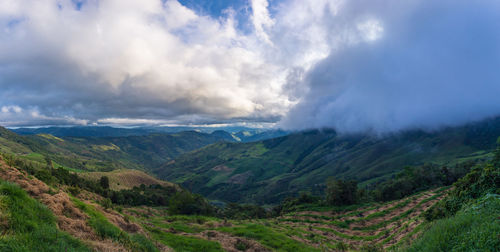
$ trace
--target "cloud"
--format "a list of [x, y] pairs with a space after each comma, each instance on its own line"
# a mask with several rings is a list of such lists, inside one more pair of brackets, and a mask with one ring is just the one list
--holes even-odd
[[131, 0], [87, 1], [77, 8], [73, 1], [45, 1], [21, 0], [8, 2], [0, 6], [0, 25], [3, 29], [0, 38], [0, 105], [8, 106], [35, 107], [40, 113], [50, 117], [63, 116], [76, 117], [95, 122], [103, 118], [124, 118], [156, 120], [185, 115], [194, 115], [211, 120], [225, 120], [231, 118], [266, 120], [283, 115], [287, 109], [287, 97], [281, 94], [279, 88], [275, 86], [277, 67], [263, 59], [257, 37], [253, 34], [245, 35], [235, 28], [234, 19], [230, 16], [217, 19], [199, 15], [174, 0], [162, 1], [155, 0], [135, 1]]
[[[480, 1], [472, 3], [468, 1], [415, 1], [409, 5], [402, 5], [400, 1], [370, 1], [375, 5], [383, 6], [387, 3], [391, 8], [377, 8], [372, 6], [365, 12], [361, 10], [343, 12], [344, 18], [354, 23], [365, 18], [374, 18], [379, 21], [361, 21], [357, 27], [363, 34], [364, 41], [343, 44], [339, 49], [331, 52], [328, 57], [318, 62], [305, 76], [298, 86], [307, 86], [307, 92], [281, 122], [282, 126], [299, 129], [304, 128], [333, 127], [343, 132], [373, 131], [380, 133], [415, 128], [433, 129], [444, 126], [456, 125], [500, 114], [500, 73], [497, 69], [500, 63], [500, 24], [498, 20], [500, 5], [497, 1]], [[350, 1], [355, 10], [360, 1]]]
[[252, 20], [257, 36], [267, 43], [272, 44], [266, 31], [266, 30], [274, 25], [274, 20], [270, 16], [268, 9], [269, 4], [267, 0], [251, 0], [251, 6], [253, 10]]
[[461, 123], [499, 114], [499, 77], [495, 68], [498, 64], [499, 4], [492, 0], [473, 2], [468, 1], [380, 0], [282, 0], [278, 1], [249, 0], [247, 7], [223, 10], [219, 17], [189, 8], [175, 0], [134, 0], [82, 1], [78, 4], [71, 0], [4, 0], [0, 6], [0, 124], [17, 126], [27, 124], [201, 124], [262, 123], [297, 129], [320, 127], [334, 127], [342, 131], [389, 131], [417, 127], [429, 128]]

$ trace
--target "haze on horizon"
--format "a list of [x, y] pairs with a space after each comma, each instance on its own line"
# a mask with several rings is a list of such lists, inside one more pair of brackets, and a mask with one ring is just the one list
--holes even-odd
[[500, 115], [500, 2], [493, 0], [476, 1], [458, 0], [427, 1], [423, 0], [240, 0], [181, 0], [0, 0], [0, 126], [83, 125], [154, 125], [177, 124], [269, 125], [289, 129], [332, 127], [343, 132], [375, 131], [386, 132], [416, 128], [430, 129], [461, 124]]

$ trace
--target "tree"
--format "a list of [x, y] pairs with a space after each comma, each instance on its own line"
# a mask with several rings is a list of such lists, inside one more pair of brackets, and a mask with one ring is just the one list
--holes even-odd
[[500, 165], [500, 136], [497, 140], [497, 147], [494, 154], [495, 154], [493, 160], [493, 165], [497, 167], [499, 167]]
[[100, 180], [100, 184], [103, 189], [109, 189], [109, 178], [106, 176], [102, 176]]
[[47, 156], [44, 157], [44, 158], [47, 165], [48, 166], [46, 167], [53, 168], [53, 164], [51, 159]]
[[328, 204], [337, 206], [344, 205], [348, 205], [356, 203], [357, 199], [357, 182], [353, 180], [349, 181], [345, 180], [339, 180], [332, 178], [327, 179], [326, 197]]

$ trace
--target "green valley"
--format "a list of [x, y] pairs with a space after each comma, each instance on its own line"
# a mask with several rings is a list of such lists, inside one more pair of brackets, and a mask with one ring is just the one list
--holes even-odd
[[452, 127], [433, 132], [409, 131], [380, 136], [366, 135], [339, 135], [333, 130], [315, 130], [295, 133], [282, 137], [250, 143], [217, 143], [183, 155], [154, 170], [160, 178], [176, 182], [193, 191], [213, 199], [262, 204], [275, 204], [289, 196], [297, 195], [301, 190], [319, 194], [323, 189], [326, 178], [332, 176], [345, 179], [354, 179], [365, 185], [370, 185], [389, 178], [407, 166], [434, 164], [452, 166], [470, 160], [485, 160], [492, 157], [489, 153], [495, 146], [495, 140], [500, 134], [500, 119], [496, 118], [460, 127]]

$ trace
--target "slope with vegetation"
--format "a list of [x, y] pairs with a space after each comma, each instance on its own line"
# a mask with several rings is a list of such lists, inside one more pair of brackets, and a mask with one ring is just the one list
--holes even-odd
[[[122, 170], [89, 174], [70, 166], [59, 165], [50, 148], [60, 148], [63, 152], [66, 145], [56, 145], [52, 141], [62, 143], [70, 140], [47, 135], [25, 138], [0, 129], [0, 146], [2, 153], [0, 160], [0, 247], [2, 251], [32, 251], [39, 248], [45, 251], [314, 251], [378, 251], [383, 250], [426, 251], [438, 249], [442, 251], [498, 251], [500, 247], [499, 233], [500, 175], [500, 147], [492, 153], [483, 152], [451, 159], [457, 152], [438, 152], [433, 164], [400, 167], [385, 179], [362, 183], [345, 176], [321, 178], [323, 186], [312, 192], [301, 192], [297, 197], [288, 197], [268, 209], [257, 205], [226, 203], [211, 204], [203, 197], [172, 183], [160, 181], [141, 172]], [[460, 141], [450, 141], [449, 132], [438, 137], [454, 143], [457, 149], [489, 146], [491, 141], [478, 139], [485, 133], [472, 131], [471, 135]], [[267, 151], [258, 142], [234, 146], [250, 151], [234, 158], [239, 161], [250, 158], [255, 161]], [[315, 142], [326, 134], [333, 134], [327, 141], [338, 138], [334, 132], [304, 132], [312, 135], [304, 139], [298, 134], [289, 137]], [[212, 170], [216, 174], [228, 174], [235, 171], [234, 167], [218, 163]], [[116, 142], [107, 149], [101, 149], [102, 154], [122, 148]], [[236, 184], [252, 177], [238, 176], [230, 178]], [[65, 150], [81, 159], [83, 154]], [[298, 149], [308, 147], [307, 141], [301, 146], [291, 146]], [[197, 160], [201, 163], [213, 161], [209, 158]], [[131, 179], [118, 185], [122, 177]], [[315, 147], [305, 152], [315, 153]], [[199, 151], [222, 145], [216, 144]], [[455, 138], [462, 135], [452, 131]], [[38, 138], [48, 139], [41, 142]]]
[[180, 156], [173, 161], [169, 161], [154, 171], [160, 178], [179, 183], [191, 190], [213, 199], [264, 204], [275, 204], [289, 196], [295, 195], [304, 190], [320, 193], [324, 188], [325, 178], [332, 176], [339, 178], [356, 180], [366, 185], [389, 178], [408, 165], [422, 165], [428, 163], [440, 165], [446, 164], [450, 166], [470, 160], [486, 160], [491, 157], [490, 152], [495, 148], [495, 139], [500, 133], [500, 117], [466, 126], [443, 129], [435, 132], [413, 131], [396, 133], [382, 137], [363, 135], [338, 135], [334, 130], [317, 130], [301, 132], [278, 138], [250, 143], [217, 143]]
[[123, 168], [145, 170], [154, 167], [172, 159], [183, 153], [197, 149], [210, 144], [222, 141], [229, 141], [233, 138], [228, 133], [216, 132], [209, 134], [191, 131], [168, 134], [155, 134], [140, 136], [116, 137], [105, 137], [101, 138], [89, 137], [56, 137], [48, 134], [44, 134], [24, 136], [18, 135], [0, 126], [0, 152], [14, 154], [22, 158], [36, 162], [45, 163], [45, 159], [50, 159], [54, 166], [59, 166], [76, 171], [110, 171]]

